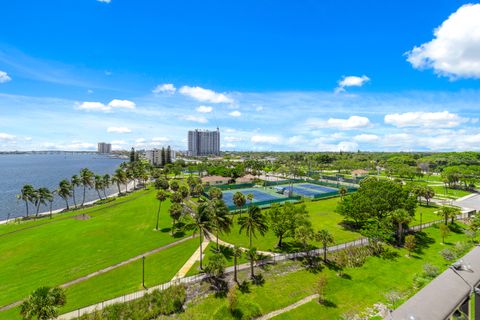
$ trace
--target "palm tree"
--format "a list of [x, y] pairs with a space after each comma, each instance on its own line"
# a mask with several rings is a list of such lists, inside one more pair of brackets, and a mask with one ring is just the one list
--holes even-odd
[[97, 192], [99, 199], [102, 200], [102, 198], [100, 192], [103, 188], [103, 177], [99, 175], [95, 175], [94, 180], [94, 187]]
[[66, 296], [64, 290], [60, 288], [41, 287], [32, 292], [32, 294], [20, 305], [20, 313], [24, 319], [35, 319], [44, 320], [53, 319], [58, 317], [58, 307], [65, 305], [66, 301]]
[[251, 204], [252, 204], [254, 199], [254, 195], [251, 193], [250, 192], [247, 196], [247, 198], [250, 203]]
[[126, 179], [126, 177], [125, 173], [121, 168], [117, 168], [114, 174], [111, 179], [111, 182], [116, 184], [118, 189], [118, 194], [120, 197], [121, 193], [120, 184], [121, 184], [125, 183]]
[[209, 189], [209, 197], [211, 200], [215, 199], [219, 199], [219, 200], [223, 198], [223, 194], [219, 188], [213, 187]]
[[194, 233], [199, 232], [200, 248], [200, 259], [199, 261], [200, 265], [200, 269], [203, 269], [203, 255], [202, 250], [203, 236], [208, 236], [208, 234], [212, 228], [212, 224], [210, 215], [210, 211], [208, 208], [208, 204], [203, 203], [198, 206], [196, 213], [192, 215], [193, 221], [188, 227], [192, 228]]
[[453, 224], [453, 221], [456, 216], [456, 215], [460, 213], [460, 211], [457, 207], [442, 206], [440, 211], [438, 213], [439, 215], [444, 217], [444, 222], [446, 226], [448, 223], [448, 219], [450, 218]]
[[257, 249], [255, 248], [250, 248], [246, 253], [250, 261], [251, 279], [253, 279], [255, 278], [254, 269], [254, 262], [258, 260], [258, 256]]
[[170, 216], [172, 219], [172, 231], [171, 233], [173, 236], [176, 223], [180, 218], [183, 212], [183, 206], [179, 203], [174, 203], [170, 206], [169, 211]]
[[22, 187], [21, 192], [18, 196], [17, 194], [17, 199], [22, 200], [25, 202], [26, 208], [26, 217], [30, 216], [29, 215], [29, 208], [28, 203], [32, 201], [32, 197], [35, 191], [35, 190], [32, 185], [28, 184]]
[[323, 259], [326, 263], [327, 261], [327, 255], [328, 245], [334, 243], [334, 239], [332, 234], [327, 230], [325, 229], [321, 229], [323, 230], [318, 231], [316, 235], [316, 240], [322, 243], [323, 249], [324, 258]]
[[255, 236], [255, 232], [259, 232], [263, 236], [267, 232], [268, 228], [265, 216], [263, 214], [260, 208], [256, 206], [250, 206], [247, 211], [247, 215], [238, 218], [238, 222], [240, 226], [239, 233], [241, 233], [244, 229], [249, 238], [249, 248], [252, 248], [252, 237]]
[[341, 196], [342, 201], [344, 197], [347, 193], [347, 190], [343, 185], [339, 190], [340, 196], [341, 194]]
[[94, 179], [93, 181], [94, 175], [92, 171], [91, 171], [87, 168], [82, 168], [80, 172], [80, 178], [81, 184], [83, 187], [83, 197], [81, 206], [84, 206], [86, 194], [86, 191], [87, 187], [90, 188], [92, 188], [94, 184]]
[[58, 195], [65, 201], [67, 210], [69, 210], [69, 205], [68, 200], [72, 195], [72, 189], [73, 189], [71, 184], [67, 179], [63, 179], [65, 180], [60, 181], [58, 190], [57, 191]]
[[412, 218], [412, 216], [404, 209], [397, 209], [391, 213], [391, 217], [393, 221], [393, 222], [397, 224], [397, 236], [398, 244], [400, 245], [402, 244], [403, 236], [403, 227], [406, 223], [406, 225], [411, 222]]
[[159, 202], [159, 206], [157, 212], [156, 229], [158, 232], [159, 224], [159, 217], [161, 209], [162, 202], [166, 200], [168, 196], [168, 194], [163, 190], [159, 190], [157, 193], [156, 197]]
[[47, 189], [49, 191], [45, 193], [45, 200], [49, 202], [49, 206], [50, 220], [52, 217], [52, 209], [54, 198], [54, 194], [56, 191], [57, 190], [51, 191]]
[[234, 281], [238, 283], [237, 274], [237, 259], [239, 259], [240, 258], [242, 254], [242, 250], [239, 247], [235, 246], [232, 248], [232, 252], [234, 259]]
[[245, 206], [246, 202], [246, 198], [244, 194], [238, 191], [233, 195], [233, 202], [238, 209], [240, 210], [240, 214], [242, 213], [241, 209]]
[[102, 176], [103, 184], [103, 193], [105, 198], [107, 198], [106, 191], [106, 189], [110, 187], [111, 183], [111, 178], [109, 174], [105, 174]]
[[50, 192], [50, 190], [44, 187], [42, 187], [37, 190], [36, 190], [34, 198], [35, 204], [37, 209], [36, 210], [36, 217], [38, 217], [39, 213], [40, 205], [46, 205], [46, 200], [48, 199]]
[[211, 212], [211, 220], [214, 226], [216, 233], [216, 249], [219, 253], [219, 234], [222, 232], [229, 233], [232, 224], [232, 220], [229, 216], [229, 212], [228, 208], [223, 200], [214, 200], [210, 202]]
[[77, 207], [75, 195], [75, 188], [81, 185], [81, 181], [79, 177], [77, 175], [73, 175], [71, 179], [72, 193], [73, 200], [75, 208]]

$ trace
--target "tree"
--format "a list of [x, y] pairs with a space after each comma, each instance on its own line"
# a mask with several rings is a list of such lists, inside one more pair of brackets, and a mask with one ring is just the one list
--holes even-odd
[[186, 186], [182, 185], [183, 186], [180, 186], [179, 190], [178, 190], [180, 194], [181, 194], [183, 199], [187, 199], [190, 193], [188, 188]]
[[94, 175], [92, 171], [91, 171], [87, 168], [83, 168], [80, 172], [80, 178], [81, 184], [83, 187], [83, 197], [81, 206], [84, 206], [86, 194], [86, 189], [88, 188], [92, 188], [93, 186], [94, 181], [93, 180]]
[[219, 200], [223, 198], [223, 194], [219, 188], [213, 187], [209, 189], [209, 198], [212, 200], [217, 199]]
[[57, 191], [53, 191], [53, 192], [48, 189], [45, 189], [49, 191], [47, 192], [46, 192], [44, 196], [46, 201], [48, 201], [49, 205], [49, 210], [50, 220], [52, 217], [52, 209], [54, 198], [54, 193]]
[[57, 191], [58, 195], [65, 201], [67, 210], [69, 210], [69, 205], [68, 200], [72, 195], [72, 186], [70, 182], [66, 179], [60, 181], [58, 190]]
[[218, 279], [223, 277], [225, 272], [226, 261], [223, 255], [219, 253], [216, 253], [209, 259], [207, 264], [205, 268], [205, 273], [211, 278], [216, 278]]
[[440, 224], [439, 227], [439, 231], [442, 238], [442, 243], [445, 244], [445, 238], [449, 235], [450, 231], [450, 230], [447, 224]]
[[265, 217], [262, 212], [260, 208], [256, 206], [250, 206], [247, 211], [247, 215], [238, 218], [238, 222], [240, 226], [239, 233], [245, 230], [246, 233], [249, 238], [249, 248], [252, 248], [252, 239], [257, 231], [263, 236], [267, 232], [268, 228]]
[[229, 216], [229, 212], [228, 208], [223, 200], [217, 200], [210, 200], [209, 207], [211, 208], [210, 215], [214, 228], [216, 232], [216, 249], [219, 253], [219, 233], [229, 233], [232, 225], [232, 221]]
[[319, 303], [323, 303], [326, 301], [325, 296], [326, 287], [328, 282], [327, 278], [325, 275], [321, 275], [316, 282], [315, 286], [315, 290], [318, 295], [318, 301]]
[[77, 175], [73, 175], [70, 182], [71, 182], [72, 188], [72, 196], [75, 208], [77, 207], [75, 193], [75, 188], [80, 186], [81, 185], [81, 181], [79, 177]]
[[106, 189], [110, 187], [111, 183], [111, 178], [109, 174], [104, 174], [102, 177], [102, 186], [103, 192], [105, 199], [107, 198], [106, 191]]
[[172, 219], [172, 231], [171, 233], [173, 236], [176, 223], [180, 218], [182, 216], [183, 210], [183, 206], [179, 203], [174, 203], [170, 206], [169, 211], [170, 216]]
[[154, 185], [157, 190], [165, 190], [165, 191], [169, 189], [169, 185], [168, 180], [163, 177], [160, 177], [155, 180]]
[[192, 229], [194, 234], [197, 232], [199, 233], [200, 247], [200, 257], [199, 259], [200, 269], [203, 269], [202, 261], [203, 261], [202, 245], [203, 241], [203, 236], [207, 236], [210, 231], [211, 231], [212, 227], [212, 223], [210, 217], [210, 212], [208, 208], [208, 203], [202, 203], [197, 207], [197, 211], [192, 215], [193, 220], [191, 223], [187, 224], [186, 228]]
[[178, 181], [174, 180], [173, 179], [170, 183], [170, 189], [175, 192], [178, 191], [180, 186], [179, 185]]
[[397, 240], [399, 245], [401, 245], [403, 240], [403, 232], [404, 234], [403, 227], [404, 225], [408, 225], [408, 223], [410, 223], [413, 218], [409, 212], [408, 212], [404, 209], [395, 209], [391, 214], [391, 218], [393, 222], [393, 223], [397, 225]]
[[440, 212], [439, 210], [438, 215], [442, 216], [444, 219], [444, 224], [447, 225], [448, 223], [448, 219], [451, 219], [452, 223], [453, 223], [454, 218], [460, 213], [460, 211], [457, 207], [442, 206]]
[[316, 240], [322, 243], [324, 257], [323, 259], [326, 263], [327, 261], [327, 253], [328, 247], [329, 245], [334, 243], [334, 238], [332, 234], [327, 230], [325, 229], [321, 229], [323, 230], [319, 230], [315, 236]]
[[53, 319], [58, 317], [58, 307], [65, 305], [66, 301], [66, 297], [65, 293], [63, 289], [59, 288], [41, 287], [32, 292], [32, 294], [20, 305], [20, 313], [24, 319], [30, 320], [31, 319], [35, 319], [44, 320]]
[[26, 206], [26, 217], [30, 216], [29, 215], [29, 208], [28, 203], [32, 201], [32, 197], [34, 196], [35, 190], [33, 186], [29, 184], [23, 186], [19, 195], [17, 195], [17, 199], [24, 201]]
[[159, 190], [157, 193], [156, 198], [159, 202], [159, 206], [157, 211], [156, 228], [155, 228], [158, 232], [159, 224], [159, 217], [162, 203], [168, 198], [168, 194], [163, 190]]
[[341, 188], [340, 186], [339, 192], [341, 196], [341, 200], [343, 200], [344, 196], [347, 194], [347, 190], [343, 185]]
[[250, 203], [251, 204], [252, 204], [254, 199], [254, 195], [252, 193], [248, 193], [250, 194], [247, 194], [247, 199]]
[[429, 201], [435, 196], [435, 192], [433, 188], [429, 186], [427, 186], [423, 188], [422, 196], [426, 199], [427, 206], [429, 206]]
[[416, 245], [416, 240], [414, 235], [407, 235], [405, 238], [405, 243], [404, 245], [408, 252], [408, 256], [411, 256], [411, 252], [415, 249]]
[[50, 190], [44, 187], [40, 187], [34, 194], [34, 201], [37, 209], [36, 210], [36, 217], [38, 217], [40, 208], [40, 205], [46, 205], [46, 202], [50, 196], [51, 193]]
[[287, 202], [282, 205], [275, 204], [267, 211], [267, 215], [269, 219], [269, 225], [271, 229], [274, 233], [278, 240], [277, 245], [278, 248], [281, 248], [283, 244], [282, 240], [286, 237], [294, 237], [295, 231], [298, 227], [302, 225], [309, 224], [308, 215], [305, 205], [301, 205], [297, 206], [289, 202]]
[[250, 248], [246, 253], [247, 256], [250, 262], [251, 279], [253, 279], [255, 278], [254, 269], [254, 263], [258, 260], [258, 256], [257, 249], [255, 248]]
[[238, 296], [236, 290], [236, 286], [231, 286], [227, 294], [228, 305], [228, 309], [232, 315], [235, 311], [238, 305]]
[[135, 149], [132, 147], [131, 149], [129, 159], [130, 157], [130, 163], [134, 163], [135, 161]]
[[94, 180], [94, 187], [97, 192], [97, 194], [100, 200], [102, 200], [102, 198], [100, 192], [103, 188], [103, 177], [99, 175], [95, 175]]
[[242, 254], [242, 250], [238, 247], [234, 245], [232, 249], [232, 254], [234, 258], [234, 281], [238, 283], [237, 272], [237, 259], [239, 259], [240, 258]]
[[203, 195], [204, 190], [203, 186], [201, 184], [197, 184], [194, 188], [194, 193], [198, 198], [202, 193]]
[[118, 193], [119, 197], [121, 195], [121, 191], [120, 184], [126, 184], [127, 182], [127, 178], [125, 172], [125, 171], [120, 168], [116, 168], [115, 172], [111, 179], [111, 182], [116, 184], [118, 189]]
[[[238, 191], [234, 193], [233, 198], [233, 202], [238, 209], [240, 210], [245, 206], [246, 202], [246, 198], [244, 194]], [[240, 212], [241, 214], [241, 211]]]
[[301, 243], [303, 248], [303, 251], [307, 251], [310, 242], [313, 241], [315, 236], [313, 228], [309, 225], [303, 225], [305, 226], [300, 226], [295, 232], [295, 240]]

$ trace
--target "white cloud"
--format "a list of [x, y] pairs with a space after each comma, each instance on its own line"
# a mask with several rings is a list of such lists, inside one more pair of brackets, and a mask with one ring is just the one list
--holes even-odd
[[255, 135], [251, 137], [251, 142], [255, 144], [259, 144], [263, 143], [268, 144], [278, 144], [281, 142], [281, 138], [279, 136], [269, 135]]
[[237, 142], [242, 141], [242, 138], [233, 136], [227, 136], [223, 138], [224, 141], [229, 142]]
[[460, 117], [459, 115], [445, 111], [440, 112], [411, 112], [391, 114], [387, 114], [384, 118], [385, 123], [393, 125], [397, 127], [417, 127], [440, 128], [448, 128], [457, 126], [463, 123], [468, 121], [468, 119]]
[[152, 138], [152, 141], [155, 142], [166, 142], [170, 141], [170, 139], [166, 137], [156, 137]]
[[197, 112], [202, 113], [209, 113], [213, 111], [213, 108], [210, 106], [206, 106], [202, 105], [196, 108], [196, 110]]
[[130, 133], [133, 131], [130, 128], [126, 127], [108, 127], [107, 130], [108, 133]]
[[434, 39], [419, 46], [406, 53], [408, 61], [417, 69], [432, 68], [434, 72], [442, 76], [446, 76], [451, 79], [460, 78], [480, 78], [480, 4], [467, 4], [462, 6], [438, 27], [434, 31]]
[[124, 140], [114, 140], [110, 142], [112, 143], [110, 144], [115, 145], [113, 144], [118, 145], [123, 145], [128, 143]]
[[233, 117], [239, 117], [241, 116], [241, 112], [237, 110], [233, 111], [228, 114]]
[[184, 95], [189, 96], [199, 101], [205, 102], [216, 103], [231, 103], [235, 102], [229, 97], [222, 93], [218, 93], [212, 90], [199, 87], [182, 86], [179, 90], [180, 93]]
[[262, 106], [257, 106], [255, 110], [258, 112], [260, 112], [264, 110], [264, 107]]
[[345, 91], [347, 87], [360, 87], [370, 80], [370, 78], [365, 75], [364, 75], [360, 77], [358, 76], [344, 76], [339, 82], [338, 80], [338, 85], [336, 89], [335, 90], [336, 93], [344, 92]]
[[207, 123], [208, 121], [208, 119], [202, 116], [188, 115], [186, 115], [181, 118], [184, 120], [194, 122], [203, 123]]
[[80, 103], [77, 107], [78, 110], [93, 111], [109, 112], [113, 110], [114, 109], [131, 109], [129, 110], [135, 109], [136, 105], [134, 102], [128, 100], [124, 100], [114, 99], [111, 101], [106, 105], [100, 102], [84, 102]]
[[161, 84], [156, 86], [152, 91], [152, 92], [157, 94], [160, 93], [167, 93], [172, 94], [176, 92], [176, 88], [173, 84], [169, 83], [164, 83], [166, 84]]
[[108, 3], [106, 4], [111, 3], [111, 0], [96, 0], [99, 2], [104, 3]]
[[0, 83], [5, 83], [9, 81], [11, 81], [11, 77], [5, 72], [0, 70]]
[[354, 140], [358, 142], [374, 142], [379, 140], [379, 136], [378, 136], [374, 134], [361, 134], [353, 137]]
[[5, 133], [1, 133], [0, 131], [0, 141], [12, 141], [16, 139], [16, 136], [9, 134]]
[[134, 102], [128, 100], [124, 100], [114, 99], [108, 105], [108, 107], [113, 108], [133, 109], [135, 109], [136, 106]]
[[326, 121], [320, 119], [312, 118], [306, 121], [307, 126], [314, 128], [335, 128], [343, 130], [352, 130], [366, 127], [371, 126], [371, 122], [367, 117], [357, 116], [351, 116], [347, 119], [331, 118]]
[[135, 140], [135, 143], [140, 144], [138, 143], [143, 143], [147, 140], [144, 138], [139, 138]]

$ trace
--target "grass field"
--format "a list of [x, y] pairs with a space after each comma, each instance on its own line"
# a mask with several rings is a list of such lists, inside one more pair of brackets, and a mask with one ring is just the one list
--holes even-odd
[[[275, 318], [276, 319], [337, 319], [346, 313], [352, 312], [358, 313], [378, 302], [387, 303], [386, 294], [393, 291], [401, 293], [405, 299], [413, 294], [413, 283], [415, 275], [422, 273], [425, 262], [438, 266], [442, 271], [450, 264], [444, 260], [439, 253], [444, 248], [454, 246], [455, 242], [465, 240], [464, 233], [452, 233], [447, 239], [447, 244], [441, 244], [438, 229], [432, 227], [425, 230], [417, 240], [422, 244], [418, 251], [409, 257], [404, 249], [391, 248], [392, 252], [396, 255], [389, 259], [374, 257], [370, 257], [362, 267], [345, 269], [343, 277], [338, 276], [336, 271], [326, 268], [317, 273], [302, 270], [289, 273], [284, 272], [299, 262], [290, 262], [274, 266], [271, 270], [264, 272], [265, 282], [260, 286], [250, 285], [250, 293], [242, 293], [238, 290], [239, 300], [239, 308], [244, 310], [251, 309], [253, 305], [260, 309], [263, 314], [285, 307], [305, 297], [314, 293], [314, 284], [320, 275], [325, 275], [328, 281], [326, 296], [328, 302], [325, 306], [314, 301]], [[179, 314], [175, 319], [235, 319], [225, 309], [227, 305], [226, 299], [213, 296], [208, 297], [191, 303], [183, 314]], [[242, 272], [241, 279], [247, 279], [248, 273]]]
[[[26, 223], [19, 226], [9, 225], [0, 228], [4, 234], [0, 238], [0, 305], [5, 305], [24, 298], [35, 289], [43, 285], [56, 286], [127, 259], [147, 251], [175, 241], [184, 235], [170, 236], [171, 219], [168, 214], [169, 203], [165, 202], [162, 208], [160, 223], [162, 229], [159, 233], [154, 231], [158, 202], [155, 198], [154, 190], [139, 192], [145, 194], [139, 198], [139, 193], [134, 193], [108, 204], [77, 211], [74, 214], [87, 213], [90, 219], [82, 220], [71, 218], [63, 219], [73, 214], [59, 215], [50, 223], [46, 220]], [[29, 225], [33, 228], [20, 230], [15, 233], [5, 234], [6, 230], [24, 228]], [[119, 205], [111, 205], [116, 202], [124, 202]]]
[[463, 190], [447, 188], [446, 193], [445, 192], [445, 188], [442, 186], [432, 186], [432, 187], [435, 192], [436, 196], [446, 197], [454, 199], [460, 198], [471, 194], [471, 192]]

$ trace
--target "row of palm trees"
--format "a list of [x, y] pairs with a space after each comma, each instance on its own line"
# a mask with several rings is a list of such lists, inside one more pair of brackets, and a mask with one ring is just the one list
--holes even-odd
[[[121, 186], [125, 186], [125, 194], [128, 190], [128, 186], [132, 181], [135, 189], [139, 180], [145, 185], [149, 178], [149, 169], [147, 165], [141, 162], [134, 162], [132, 163], [122, 163], [112, 176], [108, 174], [100, 175], [96, 174], [87, 168], [81, 169], [78, 175], [76, 174], [69, 179], [64, 179], [60, 181], [57, 189], [53, 190], [43, 187], [36, 189], [30, 184], [24, 185], [16, 198], [25, 202], [26, 216], [28, 218], [30, 213], [29, 208], [29, 204], [33, 205], [36, 211], [34, 217], [38, 217], [41, 205], [49, 205], [50, 217], [52, 213], [52, 205], [56, 194], [65, 201], [66, 209], [70, 210], [69, 200], [73, 199], [74, 208], [84, 207], [86, 198], [86, 191], [89, 189], [95, 189], [100, 200], [107, 199], [107, 190], [112, 184], [117, 186], [119, 195], [122, 194]], [[77, 196], [76, 191], [78, 187], [82, 188], [82, 197], [81, 203], [77, 206]]]

